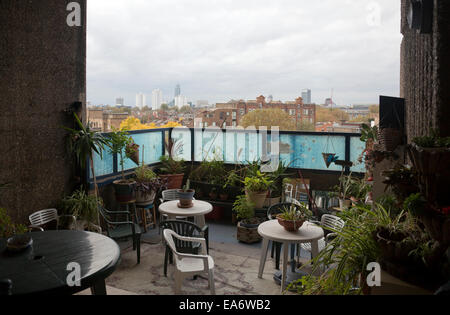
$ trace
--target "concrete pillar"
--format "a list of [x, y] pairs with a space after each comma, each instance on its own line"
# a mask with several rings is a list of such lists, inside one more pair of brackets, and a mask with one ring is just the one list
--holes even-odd
[[[70, 193], [74, 185], [73, 168], [65, 147], [65, 132], [60, 126], [72, 126], [74, 120], [66, 111], [71, 111], [74, 103], [80, 101], [78, 111], [84, 112], [86, 84], [86, 0], [73, 1], [55, 0], [0, 0], [0, 183], [10, 183], [10, 188], [0, 193], [0, 206], [5, 208], [15, 221], [28, 223], [28, 215], [34, 211], [56, 206], [65, 193]], [[70, 27], [66, 22], [68, 14], [67, 5], [72, 2], [78, 3], [80, 7], [81, 26]]]

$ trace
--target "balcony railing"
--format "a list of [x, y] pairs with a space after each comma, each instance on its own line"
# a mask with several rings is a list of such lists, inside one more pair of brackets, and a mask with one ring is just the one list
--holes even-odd
[[[342, 172], [342, 167], [334, 164], [327, 168], [321, 153], [334, 153], [342, 160], [353, 162], [354, 166], [345, 170], [360, 173], [365, 172], [365, 166], [358, 163], [358, 159], [365, 147], [365, 143], [360, 140], [360, 134], [350, 133], [298, 132], [280, 131], [278, 135], [269, 131], [266, 133], [256, 130], [230, 129], [225, 130], [208, 128], [204, 129], [198, 128], [171, 128], [167, 129], [155, 129], [129, 132], [136, 143], [140, 145], [140, 159], [142, 159], [142, 151], [144, 147], [144, 164], [149, 165], [158, 164], [160, 156], [167, 154], [165, 146], [165, 140], [171, 138], [176, 141], [178, 149], [175, 153], [175, 157], [189, 161], [200, 162], [206, 159], [214, 158], [223, 160], [226, 164], [239, 164], [260, 160], [264, 156], [263, 148], [267, 144], [267, 155], [273, 154], [270, 143], [279, 139], [279, 159], [291, 168], [297, 169], [316, 170], [327, 172]], [[94, 159], [95, 171], [99, 179], [110, 179], [118, 176], [120, 172], [119, 157], [104, 151], [102, 160], [97, 154]], [[124, 170], [129, 171], [136, 168], [136, 164], [129, 159], [125, 159]]]

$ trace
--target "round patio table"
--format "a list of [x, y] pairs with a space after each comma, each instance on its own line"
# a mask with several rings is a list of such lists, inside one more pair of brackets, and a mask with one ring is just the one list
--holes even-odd
[[283, 244], [283, 259], [281, 285], [281, 293], [285, 289], [286, 283], [286, 275], [288, 267], [288, 260], [289, 244], [307, 243], [311, 243], [312, 253], [312, 259], [319, 254], [318, 240], [325, 236], [322, 228], [310, 222], [305, 222], [299, 230], [295, 232], [291, 232], [287, 231], [279, 224], [277, 220], [272, 220], [261, 224], [258, 228], [258, 232], [263, 238], [263, 244], [260, 262], [258, 277], [262, 278], [267, 257], [267, 253], [269, 248], [269, 241], [275, 241]]
[[[30, 233], [34, 244], [25, 251], [16, 253], [11, 252], [6, 249], [6, 239], [0, 239], [0, 281], [8, 279], [12, 280], [12, 288], [11, 292], [13, 295], [48, 294], [54, 295], [73, 294], [91, 288], [93, 295], [106, 295], [105, 279], [113, 273], [120, 261], [120, 249], [116, 242], [105, 236], [89, 232], [73, 231], [49, 231]], [[80, 268], [80, 286], [69, 286], [68, 281], [77, 279], [72, 276], [75, 269], [68, 265], [72, 263], [78, 264]]]
[[175, 201], [170, 201], [162, 203], [159, 207], [159, 212], [168, 216], [169, 220], [174, 220], [178, 217], [195, 217], [195, 222], [201, 229], [206, 225], [205, 219], [205, 215], [211, 212], [213, 208], [211, 204], [207, 202], [198, 200], [193, 200], [193, 208], [179, 208], [178, 206], [179, 200], [173, 200]]

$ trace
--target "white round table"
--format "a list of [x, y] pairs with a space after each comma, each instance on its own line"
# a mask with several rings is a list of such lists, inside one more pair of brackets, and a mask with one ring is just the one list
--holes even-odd
[[263, 244], [258, 277], [262, 278], [267, 257], [267, 253], [269, 248], [269, 241], [275, 241], [283, 244], [283, 263], [282, 270], [281, 293], [285, 289], [286, 275], [288, 264], [288, 260], [289, 244], [307, 243], [311, 243], [312, 253], [312, 259], [319, 254], [318, 240], [324, 237], [324, 232], [322, 228], [310, 222], [305, 222], [301, 228], [296, 232], [291, 232], [287, 231], [279, 224], [277, 220], [271, 220], [259, 225], [258, 232], [263, 238]]
[[193, 200], [193, 204], [194, 204], [192, 208], [179, 208], [178, 206], [179, 200], [173, 200], [175, 201], [170, 201], [162, 203], [159, 207], [159, 212], [168, 216], [169, 220], [174, 220], [178, 217], [194, 217], [197, 225], [202, 229], [205, 225], [205, 215], [209, 213], [213, 210], [213, 206], [209, 203], [204, 201], [197, 200]]

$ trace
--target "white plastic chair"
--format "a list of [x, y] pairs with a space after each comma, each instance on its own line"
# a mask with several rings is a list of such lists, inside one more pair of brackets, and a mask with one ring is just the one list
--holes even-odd
[[[182, 237], [172, 230], [166, 228], [163, 233], [165, 241], [172, 251], [175, 261], [175, 294], [180, 294], [183, 281], [186, 278], [195, 276], [202, 272], [207, 273], [209, 277], [209, 286], [211, 294], [215, 296], [214, 269], [214, 261], [212, 257], [207, 254], [206, 249], [207, 247], [205, 238]], [[179, 253], [176, 249], [174, 238], [182, 241], [200, 243], [201, 245], [201, 255]]]
[[53, 221], [56, 221], [56, 226], [58, 229], [59, 225], [59, 222], [61, 217], [66, 217], [71, 218], [74, 223], [77, 219], [73, 216], [69, 215], [58, 216], [57, 210], [55, 209], [46, 209], [34, 213], [29, 216], [30, 226], [31, 229], [35, 229], [42, 230], [42, 227], [47, 224]]
[[[328, 230], [335, 231], [340, 231], [344, 227], [345, 223], [342, 219], [336, 216], [327, 214], [324, 214], [321, 219], [321, 222], [314, 222], [320, 224], [321, 227]], [[331, 232], [324, 237], [318, 241], [319, 249], [319, 251], [322, 251], [326, 246], [332, 237], [336, 237], [338, 233], [332, 232]], [[306, 251], [311, 252], [311, 243], [305, 243], [301, 244], [302, 249]]]

